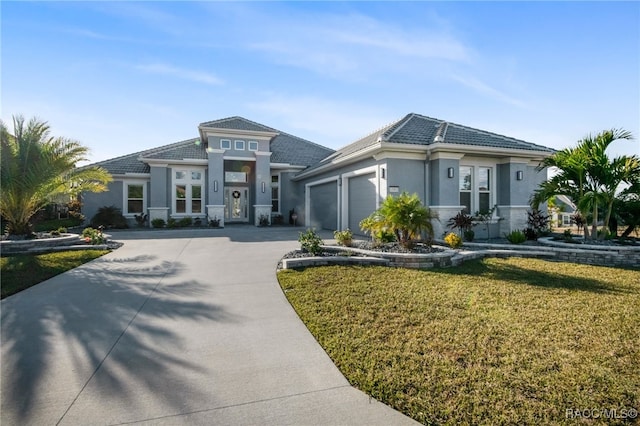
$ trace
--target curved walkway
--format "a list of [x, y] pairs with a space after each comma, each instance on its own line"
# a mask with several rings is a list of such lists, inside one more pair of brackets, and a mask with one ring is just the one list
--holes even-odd
[[216, 230], [131, 231], [114, 233], [114, 239], [126, 243], [119, 250], [1, 301], [2, 401], [0, 423], [45, 425], [114, 424], [329, 425], [395, 425], [416, 423], [350, 386], [301, 322], [281, 292], [275, 276], [275, 265], [284, 252], [297, 248], [298, 229], [239, 226]]

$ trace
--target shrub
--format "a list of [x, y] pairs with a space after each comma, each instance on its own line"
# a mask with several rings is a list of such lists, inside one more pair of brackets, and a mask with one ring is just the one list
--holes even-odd
[[120, 209], [114, 206], [105, 206], [100, 208], [91, 220], [90, 226], [96, 228], [99, 226], [102, 226], [106, 228], [126, 228], [128, 227], [126, 219], [122, 214]]
[[322, 253], [321, 245], [323, 244], [323, 240], [320, 237], [315, 230], [310, 228], [305, 232], [300, 232], [298, 241], [301, 243], [302, 250], [310, 253], [314, 255], [318, 255]]
[[573, 241], [573, 237], [571, 229], [565, 229], [563, 233], [563, 237], [565, 241], [570, 242], [568, 241]]
[[178, 227], [178, 223], [176, 219], [170, 217], [167, 222], [167, 228], [172, 228], [170, 229], [176, 228]]
[[193, 219], [190, 217], [182, 217], [178, 222], [178, 226], [181, 227], [187, 227], [192, 226], [193, 222]]
[[526, 240], [537, 240], [538, 238], [538, 233], [532, 228], [529, 227], [524, 230], [525, 237], [528, 239]]
[[137, 215], [137, 213], [134, 217], [138, 226], [141, 227], [145, 225], [147, 221], [148, 217], [148, 215], [147, 214], [143, 214]]
[[444, 240], [450, 247], [455, 249], [461, 247], [463, 243], [462, 239], [455, 233], [451, 232], [445, 236]]
[[504, 234], [506, 239], [511, 243], [514, 244], [520, 244], [526, 241], [526, 237], [523, 231], [517, 230], [513, 230], [508, 234]]
[[217, 218], [217, 216], [210, 220], [209, 221], [209, 226], [212, 227], [219, 227], [220, 223], [220, 219]]
[[151, 221], [152, 228], [164, 228], [166, 224], [166, 222], [161, 218], [156, 218]]
[[269, 225], [269, 218], [267, 215], [261, 214], [259, 217], [259, 226], [263, 227]]
[[353, 237], [352, 231], [348, 228], [342, 231], [337, 231], [339, 230], [334, 231], [334, 237], [339, 245], [341, 245], [347, 247], [351, 246]]
[[376, 211], [366, 218], [360, 221], [359, 225], [361, 230], [366, 233], [370, 235], [374, 243], [389, 243], [395, 241], [396, 237], [394, 233], [388, 229], [383, 227], [378, 227], [378, 221], [381, 220], [377, 217], [379, 213]]
[[468, 229], [463, 232], [464, 240], [468, 242], [472, 242], [473, 241], [475, 236], [475, 232], [471, 229]]
[[82, 236], [85, 240], [93, 245], [102, 244], [106, 243], [106, 239], [103, 234], [101, 230], [95, 229], [91, 227], [87, 227], [82, 231]]

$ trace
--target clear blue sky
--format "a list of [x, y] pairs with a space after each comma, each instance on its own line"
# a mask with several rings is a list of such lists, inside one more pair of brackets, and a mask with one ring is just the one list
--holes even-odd
[[[511, 136], [558, 149], [572, 145], [587, 134], [611, 128], [626, 128], [640, 139], [640, 3], [636, 2], [287, 2], [281, 3], [263, 2], [1, 2], [2, 63], [1, 118], [10, 126], [13, 113], [48, 120], [55, 135], [74, 138], [91, 148], [93, 162], [197, 136], [198, 123], [238, 115], [336, 149], [412, 112]], [[614, 143], [611, 154], [640, 154], [640, 141]]]

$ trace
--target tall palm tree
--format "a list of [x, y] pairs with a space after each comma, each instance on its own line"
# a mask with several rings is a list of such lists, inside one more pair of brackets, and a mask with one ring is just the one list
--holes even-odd
[[81, 161], [86, 161], [89, 150], [76, 141], [60, 137], [55, 138], [50, 135], [50, 129], [47, 123], [32, 117], [27, 124], [21, 115], [13, 117], [14, 134], [10, 134], [4, 123], [0, 120], [0, 176], [2, 187], [0, 195], [0, 214], [7, 223], [6, 232], [11, 235], [27, 235], [31, 233], [30, 221], [34, 214], [52, 200], [61, 195], [75, 196], [84, 191], [99, 192], [107, 190], [106, 184], [112, 180], [111, 175], [104, 169], [97, 167], [76, 168], [76, 164]]
[[[637, 155], [627, 156], [622, 156], [610, 159], [605, 151], [613, 141], [624, 139], [629, 140], [633, 139], [632, 134], [623, 130], [613, 129], [604, 131], [594, 136], [588, 136], [581, 140], [575, 148], [570, 148], [560, 151], [548, 158], [541, 164], [540, 168], [551, 167], [556, 167], [559, 173], [541, 185], [532, 198], [532, 203], [538, 204], [545, 201], [552, 196], [562, 194], [571, 197], [576, 204], [581, 214], [586, 218], [591, 211], [591, 238], [596, 238], [599, 208], [603, 208], [605, 212], [603, 224], [606, 230], [610, 220], [614, 202], [623, 185], [630, 185], [637, 179], [640, 172], [640, 160]], [[584, 226], [585, 238], [589, 237], [588, 227]]]

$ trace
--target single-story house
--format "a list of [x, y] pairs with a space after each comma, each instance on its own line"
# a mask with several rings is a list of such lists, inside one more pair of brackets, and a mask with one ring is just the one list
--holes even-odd
[[440, 220], [434, 223], [437, 237], [445, 231], [447, 220], [462, 210], [472, 214], [479, 211], [487, 211], [494, 207], [494, 222], [500, 233], [525, 228], [530, 194], [547, 177], [546, 170], [536, 171], [542, 159], [554, 153], [551, 148], [477, 129], [412, 113], [336, 151], [306, 140], [241, 117], [233, 117], [200, 123], [199, 137], [95, 163], [109, 171], [114, 177], [108, 192], [83, 194], [83, 212], [88, 219], [102, 206], [116, 205], [133, 224], [134, 215], [148, 212], [149, 220], [189, 217], [220, 221], [220, 227], [232, 223], [289, 222], [295, 218], [296, 225], [334, 230], [349, 228], [356, 233], [360, 233], [359, 222], [374, 211], [387, 196], [404, 192], [417, 193], [425, 204], [438, 213]]

